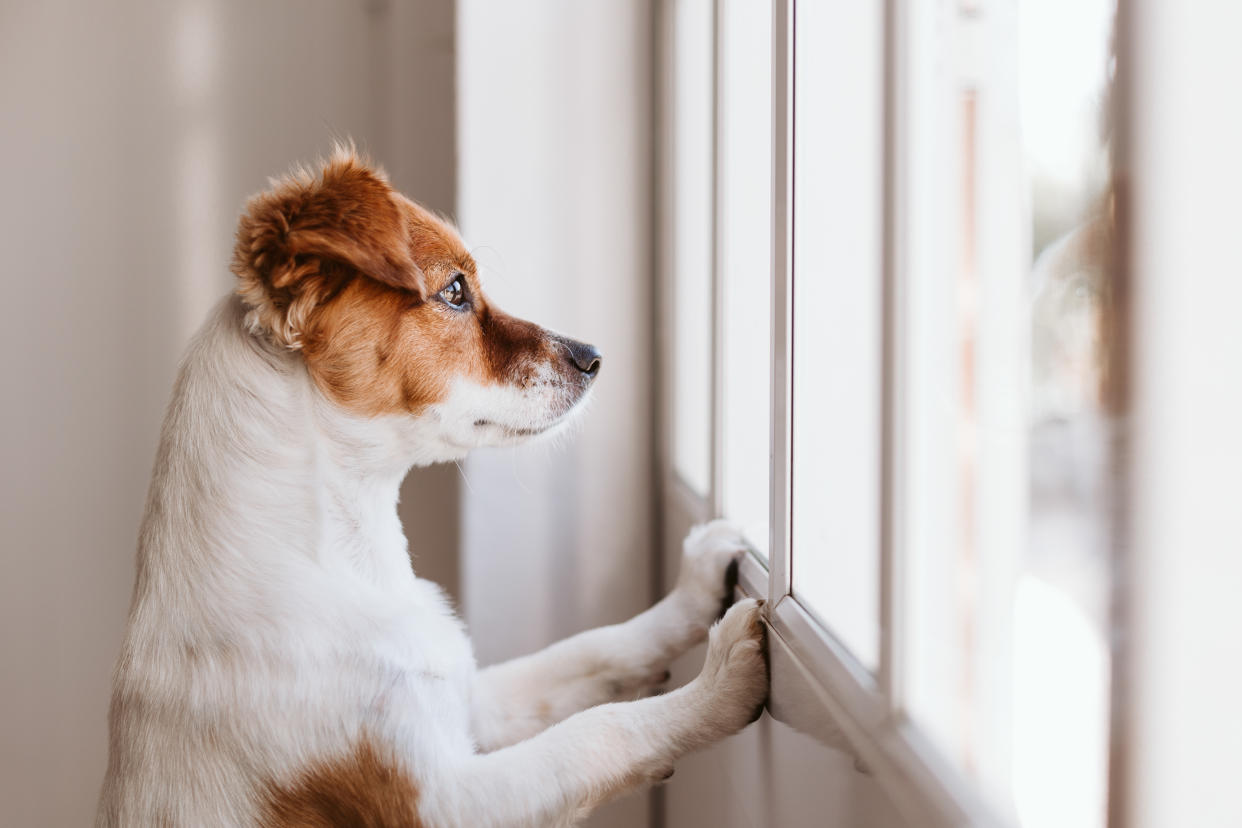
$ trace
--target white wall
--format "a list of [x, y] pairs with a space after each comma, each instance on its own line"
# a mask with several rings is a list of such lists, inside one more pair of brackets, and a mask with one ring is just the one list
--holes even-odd
[[[6, 161], [0, 205], [0, 276], [6, 311], [0, 334], [4, 381], [0, 420], [0, 793], [4, 824], [28, 826], [89, 824], [105, 763], [109, 679], [130, 597], [135, 542], [158, 430], [180, 352], [208, 306], [233, 284], [227, 268], [236, 216], [245, 196], [294, 162], [325, 152], [333, 136], [352, 135], [386, 163], [397, 185], [439, 210], [454, 210], [453, 12], [450, 0], [396, 3], [320, 1], [113, 3], [9, 0], [0, 6], [0, 148]], [[415, 553], [455, 543], [456, 469], [415, 473], [405, 500]], [[454, 560], [425, 551], [419, 570], [454, 574]]]
[[[525, 0], [519, 4], [466, 0], [459, 3], [458, 36], [461, 219], [465, 235], [482, 267], [489, 294], [508, 310], [597, 345], [604, 355], [595, 397], [578, 433], [561, 444], [479, 454], [465, 462], [464, 607], [480, 660], [485, 663], [530, 651], [586, 627], [624, 619], [649, 603], [654, 541], [652, 497], [652, 389], [653, 285], [651, 262], [651, 23], [648, 4], [622, 0], [584, 3], [567, 0]], [[599, 814], [592, 825], [638, 826], [646, 823], [647, 797], [636, 795]]]
[[1242, 301], [1237, 247], [1242, 181], [1242, 102], [1237, 95], [1238, 54], [1234, 40], [1242, 20], [1238, 4], [1172, 4], [1142, 0], [1121, 5], [1125, 42], [1120, 78], [1128, 87], [1126, 122], [1133, 135], [1128, 150], [1132, 318], [1130, 453], [1122, 585], [1131, 588], [1119, 692], [1125, 731], [1116, 744], [1123, 824], [1143, 828], [1172, 825], [1235, 826], [1242, 824], [1242, 799], [1236, 791], [1242, 735], [1237, 706], [1242, 694], [1239, 636], [1242, 625], [1242, 510], [1238, 509], [1242, 455], [1242, 338], [1237, 320]]

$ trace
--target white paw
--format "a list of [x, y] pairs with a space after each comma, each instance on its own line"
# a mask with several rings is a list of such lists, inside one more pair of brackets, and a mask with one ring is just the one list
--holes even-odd
[[675, 590], [694, 615], [693, 620], [705, 627], [718, 618], [731, 597], [732, 584], [726, 584], [726, 574], [731, 564], [743, 557], [747, 546], [740, 528], [725, 520], [716, 520], [694, 527], [688, 534], [683, 545], [683, 556]]
[[721, 620], [710, 629], [708, 650], [703, 669], [695, 681], [698, 691], [704, 694], [703, 714], [707, 728], [721, 736], [736, 732], [758, 718], [768, 694], [769, 680], [766, 652], [766, 630], [762, 615], [763, 601], [745, 599], [732, 606]]

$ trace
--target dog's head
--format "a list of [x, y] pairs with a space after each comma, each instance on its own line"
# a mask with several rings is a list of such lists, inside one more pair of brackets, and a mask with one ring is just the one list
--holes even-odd
[[444, 457], [459, 456], [475, 446], [512, 444], [557, 427], [586, 395], [600, 367], [598, 350], [506, 314], [489, 302], [482, 288], [475, 263], [454, 229], [445, 221], [392, 190], [383, 174], [346, 149], [338, 149], [317, 175], [300, 169], [250, 200], [240, 223], [233, 265], [253, 333], [302, 353], [308, 372], [322, 393], [344, 409], [363, 416], [408, 415], [432, 430]]

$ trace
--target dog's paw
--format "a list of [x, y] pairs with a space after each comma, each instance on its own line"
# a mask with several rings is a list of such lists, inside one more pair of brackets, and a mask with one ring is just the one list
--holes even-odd
[[688, 534], [683, 545], [683, 556], [675, 590], [694, 616], [693, 620], [705, 628], [722, 615], [731, 603], [737, 574], [737, 566], [747, 547], [742, 532], [736, 525], [725, 520], [717, 520], [694, 527]]
[[702, 712], [708, 729], [722, 736], [736, 732], [758, 718], [768, 695], [769, 679], [766, 644], [766, 628], [762, 615], [764, 602], [746, 598], [735, 604], [709, 632], [708, 651], [702, 671], [694, 683], [703, 700]]

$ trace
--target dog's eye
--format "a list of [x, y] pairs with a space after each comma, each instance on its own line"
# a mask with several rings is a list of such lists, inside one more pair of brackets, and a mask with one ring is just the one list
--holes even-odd
[[459, 309], [463, 307], [467, 300], [467, 296], [464, 278], [463, 274], [458, 274], [455, 278], [452, 283], [442, 290], [439, 295], [442, 300], [451, 307]]

